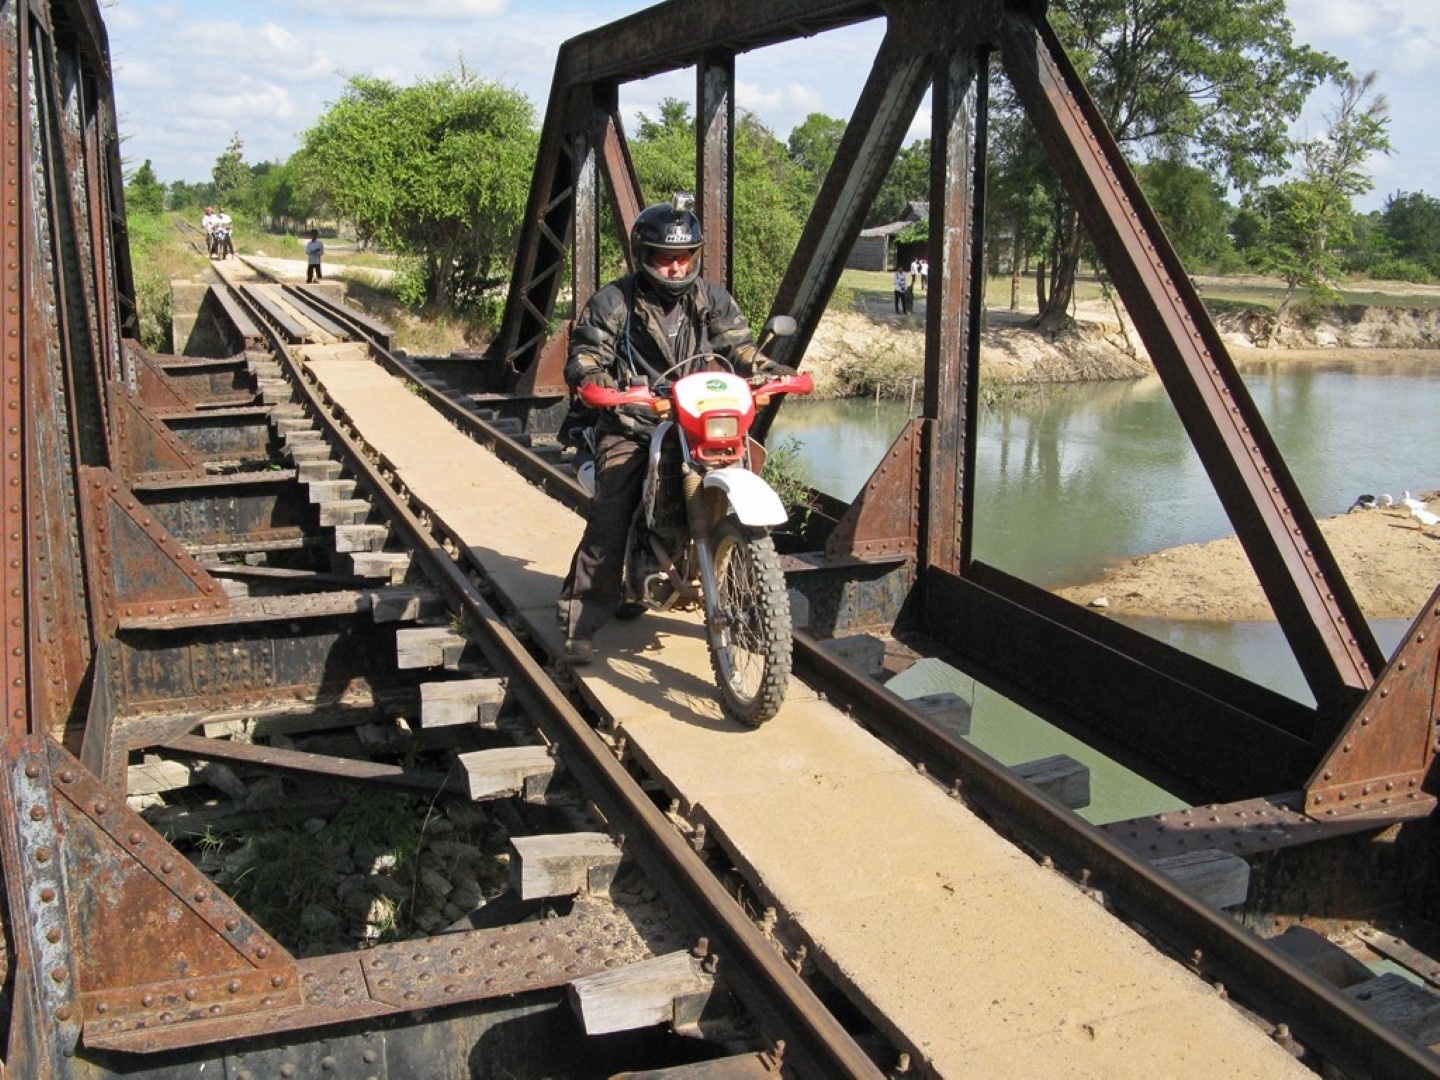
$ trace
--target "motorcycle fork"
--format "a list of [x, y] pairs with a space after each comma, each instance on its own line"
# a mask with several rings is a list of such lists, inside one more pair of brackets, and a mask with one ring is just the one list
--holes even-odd
[[712, 538], [715, 524], [724, 512], [723, 496], [713, 492], [708, 492], [702, 487], [703, 475], [692, 469], [686, 469], [683, 478], [688, 526], [695, 549], [701, 582], [701, 591], [707, 626], [713, 634], [728, 640], [728, 618], [719, 606]]

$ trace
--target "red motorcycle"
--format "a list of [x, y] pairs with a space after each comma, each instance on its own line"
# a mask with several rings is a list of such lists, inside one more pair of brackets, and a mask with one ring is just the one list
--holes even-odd
[[[763, 449], [748, 437], [757, 406], [764, 407], [774, 395], [812, 393], [811, 375], [740, 377], [718, 355], [688, 359], [670, 369], [653, 387], [643, 382], [622, 390], [588, 385], [579, 390], [580, 399], [590, 408], [646, 407], [662, 418], [652, 435], [642, 498], [630, 528], [624, 574], [624, 600], [658, 610], [703, 607], [711, 662], [727, 714], [755, 727], [773, 717], [785, 699], [792, 662], [792, 627], [788, 592], [769, 530], [789, 518], [779, 496], [756, 471], [763, 462]], [[782, 315], [768, 323], [762, 340], [794, 332], [794, 320]], [[694, 366], [696, 360], [709, 360], [711, 368], [669, 380], [669, 374]]]

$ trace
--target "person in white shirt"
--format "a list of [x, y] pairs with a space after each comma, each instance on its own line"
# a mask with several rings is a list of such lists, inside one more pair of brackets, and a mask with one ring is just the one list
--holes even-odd
[[306, 282], [309, 283], [322, 280], [322, 258], [324, 250], [323, 242], [319, 239], [318, 230], [311, 230], [309, 240], [304, 249], [307, 256], [307, 269]]
[[202, 229], [206, 238], [207, 254], [214, 256], [214, 240], [213, 233], [218, 220], [218, 216], [213, 206], [206, 206], [204, 215], [201, 222]]

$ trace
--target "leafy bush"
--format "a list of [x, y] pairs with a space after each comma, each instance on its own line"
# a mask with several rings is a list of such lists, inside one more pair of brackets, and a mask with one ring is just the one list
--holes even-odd
[[776, 492], [790, 516], [802, 532], [814, 506], [812, 500], [812, 489], [801, 455], [802, 444], [795, 436], [788, 436], [773, 447], [766, 447], [766, 457], [761, 475]]
[[1369, 275], [1372, 279], [1409, 282], [1410, 283], [1427, 283], [1434, 280], [1434, 276], [1426, 266], [1416, 261], [1392, 257], [1379, 259], [1369, 267]]

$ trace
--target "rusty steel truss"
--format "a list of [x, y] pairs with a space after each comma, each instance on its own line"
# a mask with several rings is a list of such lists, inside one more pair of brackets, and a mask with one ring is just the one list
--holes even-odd
[[[1203, 305], [1038, 2], [888, 3], [753, 0], [722, 5], [666, 4], [565, 44], [559, 57], [502, 329], [490, 359], [522, 393], [559, 393], [567, 330], [548, 332], [568, 260], [576, 311], [597, 288], [604, 200], [623, 239], [644, 201], [627, 150], [618, 106], [620, 86], [664, 71], [695, 69], [697, 150], [695, 185], [707, 236], [706, 273], [728, 283], [731, 269], [735, 59], [748, 50], [862, 21], [884, 19], [883, 40], [771, 312], [795, 315], [801, 331], [777, 347], [778, 360], [800, 363], [862, 224], [927, 90], [931, 95], [930, 258], [923, 408], [823, 543], [831, 560], [903, 558], [916, 575], [906, 611], [913, 624], [955, 650], [964, 665], [1039, 712], [1088, 725], [1170, 767], [1206, 798], [1228, 800], [1303, 787], [1315, 813], [1366, 814], [1431, 805], [1423, 790], [1434, 756], [1433, 683], [1414, 673], [1434, 670], [1435, 638], [1417, 627], [1398, 660], [1389, 667]], [[1067, 603], [976, 559], [972, 553], [987, 114], [992, 57], [997, 57], [1116, 285], [1265, 591], [1317, 704], [1308, 709]], [[1382, 705], [1388, 736], [1372, 736]], [[1366, 764], [1346, 749], [1363, 744]]]
[[[566, 329], [550, 330], [566, 272], [577, 308], [599, 287], [603, 199], [624, 237], [644, 202], [626, 144], [618, 97], [624, 83], [684, 67], [696, 70], [697, 166], [708, 273], [728, 282], [733, 261], [735, 62], [745, 52], [867, 20], [884, 22], [883, 42], [774, 303], [801, 326], [776, 358], [799, 364], [864, 220], [926, 92], [932, 96], [931, 257], [923, 407], [852, 505], [837, 508], [816, 559], [848, 572], [899, 570], [907, 587], [903, 620], [946, 648], [948, 656], [1040, 713], [1085, 725], [1217, 802], [1292, 792], [1309, 819], [1378, 824], [1427, 814], [1433, 805], [1440, 596], [1433, 598], [1387, 663], [1197, 295], [1046, 19], [1043, 4], [1018, 0], [735, 0], [721, 5], [674, 1], [568, 42], [560, 50], [502, 328], [488, 360], [499, 388], [541, 403], [561, 398]], [[183, 488], [207, 513], [241, 515], [288, 539], [300, 508], [272, 479], [216, 479], [166, 415], [186, 411], [186, 378], [225, 395], [225, 366], [161, 368], [140, 352], [123, 202], [120, 145], [105, 33], [95, 0], [0, 0], [0, 338], [5, 732], [0, 807], [6, 943], [4, 1068], [17, 1076], [86, 1076], [75, 1049], [151, 1052], [351, 1020], [346, 989], [373, 980], [384, 954], [298, 963], [126, 806], [117, 713], [174, 692], [158, 671], [122, 663], [116, 628], [183, 615], [225, 622], [227, 597], [176, 539], [165, 493]], [[1278, 617], [1318, 705], [1309, 709], [1058, 599], [972, 557], [988, 82], [997, 56], [1116, 284]], [[398, 1018], [436, 1005], [407, 982], [370, 1009], [369, 1019]], [[196, 709], [220, 708], [244, 696], [233, 682], [198, 680]], [[244, 457], [248, 416], [237, 394], [226, 449]], [[299, 984], [309, 977], [334, 996], [301, 1008]], [[356, 1070], [371, 1061], [351, 1042]]]

